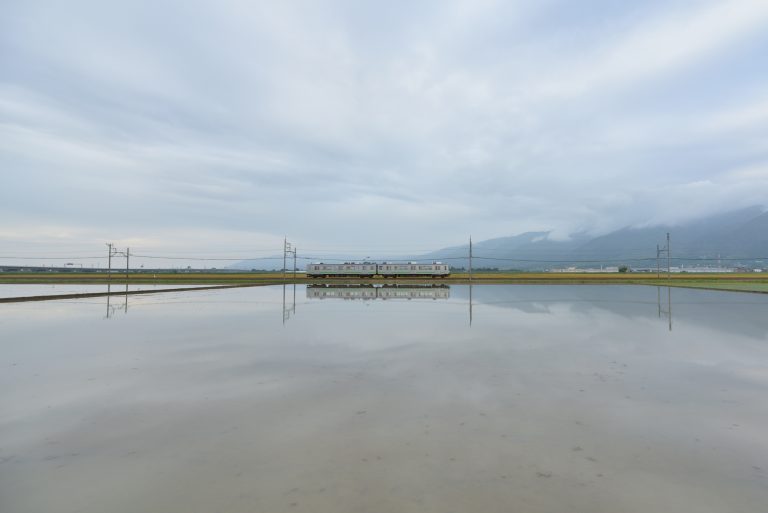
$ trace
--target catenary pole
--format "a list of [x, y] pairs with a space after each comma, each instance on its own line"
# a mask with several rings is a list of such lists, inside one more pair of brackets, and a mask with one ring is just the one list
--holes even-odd
[[472, 279], [472, 259], [473, 255], [472, 250], [472, 240], [470, 235], [469, 244], [469, 280], [471, 283]]
[[108, 249], [108, 282], [111, 278], [111, 268], [112, 248], [112, 243], [107, 243]]

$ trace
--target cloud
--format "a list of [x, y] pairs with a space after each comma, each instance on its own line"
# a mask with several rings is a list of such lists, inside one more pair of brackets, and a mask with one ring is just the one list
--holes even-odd
[[595, 51], [589, 52], [583, 59], [577, 59], [553, 85], [543, 87], [543, 91], [569, 95], [601, 92], [605, 87], [635, 86], [666, 73], [683, 73], [692, 66], [721, 56], [724, 51], [756, 32], [763, 31], [768, 23], [768, 4], [760, 0], [735, 0], [731, 1], [703, 3], [703, 7], [692, 9], [690, 5], [664, 10], [630, 28], [627, 33], [606, 41]]
[[[599, 1], [580, 3], [553, 0], [534, 4], [460, 1], [364, 5], [357, 2], [256, 2], [231, 0], [215, 3], [138, 1], [119, 5], [91, 1], [15, 3], [0, 22], [0, 170], [0, 250], [17, 249], [23, 238], [4, 236], [24, 225], [28, 243], [40, 249], [53, 240], [34, 228], [54, 226], [81, 237], [85, 248], [113, 237], [144, 244], [161, 240], [189, 252], [239, 246], [244, 238], [272, 245], [286, 234], [308, 247], [389, 246], [435, 247], [462, 242], [470, 232], [478, 239], [549, 229], [559, 238], [579, 230], [597, 234], [626, 225], [675, 220], [765, 200], [765, 176], [751, 170], [766, 160], [765, 88], [768, 72], [757, 66], [768, 48], [768, 9], [764, 1], [661, 1], [633, 5]], [[171, 237], [174, 232], [200, 236]]]

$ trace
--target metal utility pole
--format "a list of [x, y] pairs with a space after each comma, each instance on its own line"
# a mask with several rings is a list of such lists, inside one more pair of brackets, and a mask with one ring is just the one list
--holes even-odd
[[296, 258], [296, 248], [291, 243], [287, 242], [287, 238], [284, 239], [283, 256], [283, 282], [286, 283], [287, 261], [287, 255], [292, 254], [294, 262], [294, 282], [296, 278], [297, 265]]
[[667, 277], [669, 281], [671, 278], [671, 265], [670, 242], [670, 234], [671, 233], [667, 232], [666, 237], [666, 246], [661, 249], [657, 243], [657, 279], [660, 279], [660, 258], [661, 254], [665, 253], [667, 257]]
[[129, 275], [129, 268], [130, 248], [128, 248], [124, 251], [119, 251], [115, 248], [113, 243], [107, 243], [108, 248], [109, 252], [108, 257], [108, 283], [111, 282], [111, 272], [112, 270], [111, 265], [112, 257], [120, 255], [126, 257], [126, 266], [125, 270], [126, 284], [127, 286]]
[[473, 255], [472, 250], [472, 240], [470, 235], [469, 242], [469, 280], [471, 283], [472, 279], [472, 259]]
[[[287, 242], [287, 238], [284, 239], [283, 268], [283, 295], [282, 299], [283, 305], [283, 325], [290, 318], [291, 313], [295, 313], [296, 303], [296, 283], [297, 279], [296, 275], [297, 271], [297, 251], [295, 246], [291, 243]], [[287, 258], [290, 253], [293, 257], [293, 293], [292, 306], [286, 306], [286, 289], [287, 281], [286, 277], [287, 267]]]
[[112, 250], [113, 244], [114, 243], [107, 243], [108, 249], [108, 280], [112, 279], [111, 278], [111, 260], [113, 252]]

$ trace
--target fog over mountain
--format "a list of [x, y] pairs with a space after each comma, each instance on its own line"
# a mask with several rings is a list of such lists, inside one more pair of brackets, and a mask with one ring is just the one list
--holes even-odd
[[[666, 233], [671, 232], [671, 246], [675, 264], [702, 265], [717, 265], [719, 261], [729, 265], [744, 264], [764, 259], [768, 264], [768, 214], [763, 207], [754, 206], [670, 226], [661, 225], [641, 228], [623, 228], [598, 237], [590, 237], [581, 232], [563, 240], [552, 239], [550, 232], [528, 232], [517, 235], [473, 242], [474, 267], [496, 267], [502, 269], [545, 269], [571, 266], [590, 267], [625, 264], [635, 267], [655, 267], [655, 257], [657, 244], [663, 247], [666, 243]], [[468, 244], [410, 256], [379, 254], [370, 255], [373, 260], [439, 260], [447, 262], [456, 267], [468, 267]], [[282, 259], [243, 261], [232, 267], [267, 269], [282, 268]], [[338, 254], [317, 256], [316, 260], [339, 261], [360, 259], [353, 255]]]

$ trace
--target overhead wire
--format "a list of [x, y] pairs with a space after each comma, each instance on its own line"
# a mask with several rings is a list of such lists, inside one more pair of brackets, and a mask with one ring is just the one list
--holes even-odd
[[[518, 258], [495, 256], [488, 254], [473, 254], [473, 260], [478, 261], [521, 263], [558, 264], [592, 264], [614, 262], [652, 262], [659, 259], [655, 256], [606, 255], [596, 258], [558, 258], [554, 259], [540, 258]], [[442, 256], [436, 255], [427, 257], [411, 256], [395, 256], [391, 250], [390, 256], [371, 258], [361, 258], [357, 256], [342, 258], [335, 256], [325, 256], [320, 254], [296, 255], [296, 260], [309, 261], [347, 262], [353, 261], [382, 260], [393, 262], [423, 262], [439, 260], [444, 261], [461, 261], [468, 260], [468, 255], [450, 256]], [[279, 250], [264, 249], [255, 251], [263, 252], [267, 251], [274, 252], [274, 256], [191, 256], [133, 253], [129, 256], [135, 258], [165, 260], [204, 261], [218, 261], [227, 262], [279, 260], [282, 256]], [[664, 257], [660, 259], [678, 262], [735, 262], [768, 260], [768, 256], [714, 257], [702, 257], [680, 256]], [[52, 261], [65, 260], [69, 261], [86, 260], [105, 260], [109, 257], [102, 255], [58, 256], [44, 256], [16, 255], [2, 254], [0, 260], [25, 260]], [[341, 249], [335, 253], [343, 253]], [[386, 250], [378, 253], [387, 253]]]

